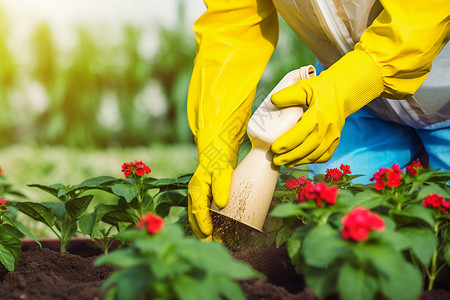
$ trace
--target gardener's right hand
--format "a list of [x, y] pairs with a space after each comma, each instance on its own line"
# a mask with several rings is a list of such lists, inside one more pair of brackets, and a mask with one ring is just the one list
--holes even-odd
[[230, 144], [226, 138], [221, 138], [217, 131], [218, 130], [202, 129], [197, 136], [198, 158], [198, 166], [188, 186], [188, 216], [191, 227], [196, 237], [203, 240], [212, 240], [213, 225], [210, 211], [211, 199], [220, 208], [225, 207], [228, 202], [232, 172], [236, 166], [237, 162], [237, 154], [239, 146]]

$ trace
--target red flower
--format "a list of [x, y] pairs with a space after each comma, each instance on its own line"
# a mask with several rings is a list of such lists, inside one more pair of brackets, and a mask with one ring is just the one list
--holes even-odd
[[350, 172], [350, 167], [349, 165], [345, 165], [341, 164], [340, 169], [340, 171], [341, 169], [344, 175], [347, 174], [352, 174], [351, 170]]
[[442, 208], [441, 206], [441, 211], [444, 213], [448, 213], [450, 210], [450, 201], [447, 201], [443, 200], [441, 204]]
[[0, 167], [0, 175], [3, 175], [4, 173], [3, 168]]
[[401, 173], [400, 173], [393, 171], [388, 171], [387, 176], [388, 177], [387, 184], [390, 187], [396, 187], [400, 185], [401, 181]]
[[433, 193], [429, 195], [428, 195], [426, 199], [422, 202], [423, 206], [428, 207], [436, 207], [434, 208], [441, 206], [442, 202], [444, 201], [444, 197], [436, 194], [437, 193]]
[[139, 218], [141, 219], [140, 220], [136, 227], [139, 229], [144, 228], [142, 227], [146, 226], [147, 230], [150, 234], [153, 234], [159, 232], [163, 229], [164, 225], [164, 220], [160, 217], [156, 215], [149, 212]]
[[349, 213], [342, 218], [341, 222], [344, 226], [341, 230], [341, 236], [345, 239], [351, 239], [355, 241], [365, 241], [368, 237], [372, 229], [377, 231], [381, 231], [385, 229], [385, 223], [383, 219], [379, 216], [368, 209], [361, 206], [357, 206]]
[[384, 180], [384, 175], [387, 171], [389, 169], [385, 168], [380, 168], [378, 172], [376, 172], [370, 180], [372, 180], [370, 181], [376, 180], [375, 185], [375, 189], [380, 190], [384, 189], [384, 188], [386, 184]]
[[450, 210], [450, 201], [446, 201], [443, 196], [433, 193], [429, 195], [428, 195], [426, 199], [422, 202], [423, 206], [426, 207], [440, 208], [443, 213], [448, 213]]
[[122, 166], [122, 172], [124, 172], [125, 177], [128, 177], [134, 171], [137, 176], [143, 176], [146, 174], [151, 172], [151, 170], [146, 164], [141, 161], [137, 161], [137, 159], [135, 162], [125, 163]]
[[390, 168], [380, 168], [378, 173], [377, 171], [370, 180], [372, 180], [370, 181], [376, 180], [375, 185], [374, 184], [375, 189], [380, 190], [384, 189], [386, 185], [390, 187], [396, 187], [400, 185], [401, 181], [401, 172], [403, 172], [404, 171], [398, 167], [400, 166], [396, 163]]
[[418, 174], [419, 170], [419, 169], [423, 169], [423, 166], [421, 164], [419, 159], [417, 159], [407, 166], [406, 167], [407, 174], [408, 173], [412, 175], [415, 176]]
[[338, 191], [337, 186], [333, 186], [328, 188], [324, 182], [320, 182], [316, 184], [313, 184], [309, 182], [305, 186], [301, 187], [296, 198], [295, 198], [298, 202], [302, 203], [306, 201], [307, 199], [316, 200], [317, 205], [320, 206], [322, 205], [322, 201], [334, 205], [336, 204], [336, 199]]
[[300, 184], [298, 180], [293, 178], [289, 178], [286, 182], [286, 186], [291, 190], [292, 190], [298, 187], [299, 185], [300, 187]]
[[6, 204], [8, 200], [2, 200], [0, 195], [0, 209], [3, 210], [7, 210], [7, 208], [5, 204]]
[[310, 181], [303, 176], [299, 177], [301, 178], [289, 178], [286, 182], [286, 186], [291, 190], [292, 190], [298, 187], [307, 183], [310, 183]]
[[338, 169], [336, 168], [333, 169], [328, 169], [326, 170], [325, 181], [339, 182], [341, 181], [340, 178], [345, 174]]

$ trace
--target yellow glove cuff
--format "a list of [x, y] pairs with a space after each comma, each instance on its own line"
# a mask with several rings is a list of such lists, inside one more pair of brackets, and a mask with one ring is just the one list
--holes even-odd
[[203, 167], [210, 170], [217, 170], [224, 169], [231, 166], [234, 170], [237, 164], [239, 145], [236, 135], [226, 129], [220, 128], [204, 128], [199, 130], [196, 139], [198, 151], [199, 166]]
[[323, 75], [330, 79], [339, 81], [339, 91], [344, 100], [344, 113], [345, 117], [355, 112], [377, 97], [383, 92], [384, 88], [381, 69], [370, 55], [366, 52], [362, 50], [355, 50], [348, 53], [339, 60], [327, 70], [323, 71]]

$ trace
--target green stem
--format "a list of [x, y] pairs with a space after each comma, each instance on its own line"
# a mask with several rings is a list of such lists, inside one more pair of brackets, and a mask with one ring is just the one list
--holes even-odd
[[[438, 254], [440, 250], [440, 247], [438, 247], [434, 250], [433, 254], [430, 268], [431, 267], [430, 271], [427, 270], [427, 272], [429, 279], [428, 289], [429, 291], [433, 289], [433, 286], [436, 278], [441, 268], [440, 267], [438, 271], [437, 268], [437, 262]], [[439, 228], [440, 222], [436, 222], [435, 226], [434, 227], [435, 236], [438, 237]]]
[[438, 254], [436, 249], [433, 254], [431, 265], [431, 269], [429, 273], [429, 278], [428, 289], [429, 291], [433, 289], [434, 282], [436, 278], [436, 268], [437, 254]]
[[326, 224], [328, 219], [331, 214], [332, 213], [327, 213], [321, 217], [318, 221], [318, 225], [322, 225]]
[[56, 235], [59, 240], [61, 240], [61, 236], [59, 235], [57, 231], [55, 231], [53, 227], [48, 226], [55, 235]]
[[136, 181], [137, 191], [138, 189], [137, 197], [139, 208], [139, 214], [142, 215], [144, 214], [143, 201], [141, 193], [141, 182], [142, 178], [138, 178]]

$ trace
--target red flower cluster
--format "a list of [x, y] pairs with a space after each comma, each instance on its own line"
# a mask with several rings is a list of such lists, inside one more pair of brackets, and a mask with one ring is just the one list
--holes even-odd
[[423, 166], [421, 164], [419, 159], [417, 159], [407, 166], [406, 167], [406, 172], [414, 176], [418, 175], [419, 169], [423, 169]]
[[341, 222], [344, 226], [341, 230], [341, 236], [345, 239], [351, 239], [355, 241], [365, 241], [368, 237], [372, 229], [379, 231], [383, 231], [385, 228], [385, 223], [383, 219], [379, 216], [368, 209], [361, 206], [357, 206], [349, 213], [342, 218]]
[[299, 177], [301, 178], [289, 178], [286, 182], [286, 186], [291, 190], [292, 190], [300, 186], [311, 182], [303, 176]]
[[0, 195], [0, 209], [3, 210], [7, 210], [7, 208], [5, 204], [6, 204], [8, 200], [2, 200]]
[[426, 207], [440, 208], [443, 213], [448, 213], [450, 210], [450, 201], [446, 201], [443, 196], [433, 193], [429, 195], [428, 195], [426, 199], [422, 202], [423, 206]]
[[339, 169], [335, 168], [326, 170], [325, 181], [338, 182], [342, 181], [341, 180], [340, 178], [344, 175], [347, 174], [351, 174], [350, 167], [349, 165], [343, 165], [342, 163]]
[[328, 188], [324, 182], [320, 182], [316, 184], [309, 183], [301, 187], [295, 199], [296, 200], [301, 203], [306, 202], [307, 199], [316, 200], [317, 205], [320, 206], [322, 205], [322, 201], [334, 205], [336, 204], [336, 199], [338, 192], [337, 186], [333, 186]]
[[0, 167], [0, 175], [3, 175], [4, 173], [3, 168]]
[[140, 220], [136, 227], [141, 230], [145, 225], [147, 230], [150, 234], [153, 234], [159, 232], [163, 229], [164, 225], [164, 220], [160, 217], [156, 215], [149, 212], [139, 218], [141, 219]]
[[124, 172], [125, 177], [128, 177], [134, 171], [137, 176], [145, 176], [143, 175], [151, 172], [151, 170], [146, 164], [141, 161], [137, 161], [137, 159], [135, 162], [125, 163], [122, 166], [122, 172]]
[[386, 185], [389, 187], [396, 187], [400, 185], [401, 181], [401, 174], [404, 170], [399, 167], [398, 163], [396, 163], [390, 168], [380, 168], [378, 173], [377, 171], [370, 180], [372, 180], [370, 181], [376, 180], [375, 185], [376, 190], [380, 190], [384, 189]]

